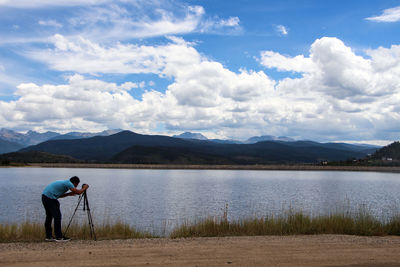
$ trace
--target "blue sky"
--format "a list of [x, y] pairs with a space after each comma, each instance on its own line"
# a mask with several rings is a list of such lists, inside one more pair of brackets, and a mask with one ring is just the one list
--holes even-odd
[[148, 134], [175, 134], [185, 131], [200, 132], [208, 137], [243, 139], [257, 135], [289, 136], [296, 139], [311, 139], [319, 141], [346, 141], [384, 144], [400, 138], [400, 3], [396, 1], [255, 1], [228, 1], [202, 0], [196, 1], [86, 0], [54, 1], [0, 0], [0, 127], [23, 131], [99, 131], [107, 129], [120, 128]]

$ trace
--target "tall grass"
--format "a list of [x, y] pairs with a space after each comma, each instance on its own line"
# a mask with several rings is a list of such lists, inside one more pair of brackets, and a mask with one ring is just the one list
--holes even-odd
[[[28, 221], [20, 224], [0, 224], [0, 242], [30, 241], [43, 241], [45, 236], [44, 223], [30, 222]], [[133, 227], [126, 223], [117, 221], [115, 222], [104, 222], [99, 225], [95, 225], [95, 232], [97, 239], [124, 239], [147, 238], [154, 238], [156, 236], [149, 233], [138, 231]], [[92, 239], [90, 235], [90, 229], [88, 223], [72, 223], [67, 232], [68, 237], [75, 239], [85, 240]]]
[[[303, 235], [326, 234], [337, 234], [371, 236], [378, 235], [400, 235], [400, 216], [395, 216], [384, 221], [376, 219], [367, 212], [361, 210], [357, 213], [353, 213], [339, 212], [328, 215], [316, 216], [307, 215], [302, 212], [294, 211], [285, 212], [278, 216], [267, 216], [260, 218], [251, 218], [240, 220], [228, 220], [227, 207], [222, 218], [210, 218], [196, 222], [187, 222], [176, 228], [167, 236], [171, 238], [203, 237], [242, 236], [269, 235]], [[30, 241], [28, 242], [43, 241], [45, 235], [44, 231], [44, 227], [43, 223], [27, 222], [17, 224], [0, 224], [0, 242]], [[106, 221], [99, 225], [95, 225], [95, 230], [97, 239], [122, 239], [145, 238], [153, 238], [158, 236], [148, 233], [139, 231], [130, 225], [120, 221]], [[89, 225], [87, 223], [77, 222], [71, 225], [67, 234], [70, 238], [83, 240], [91, 239]]]
[[279, 235], [302, 235], [325, 234], [334, 234], [357, 235], [367, 236], [382, 235], [400, 235], [400, 217], [394, 217], [384, 222], [382, 222], [365, 212], [361, 212], [355, 215], [347, 213], [339, 213], [321, 216], [312, 217], [301, 212], [288, 212], [281, 216], [267, 216], [263, 218], [252, 218], [240, 220], [229, 221], [225, 218], [218, 219], [210, 218], [194, 223], [186, 223], [172, 231], [170, 235], [171, 238], [192, 237], [210, 237], [233, 236]]

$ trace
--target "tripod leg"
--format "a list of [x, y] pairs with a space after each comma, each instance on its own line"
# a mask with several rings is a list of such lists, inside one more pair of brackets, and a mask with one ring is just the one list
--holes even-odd
[[74, 211], [73, 215], [72, 215], [67, 227], [63, 235], [64, 236], [66, 236], [66, 234], [68, 230], [74, 216], [79, 206], [82, 199], [82, 195], [80, 195], [78, 201], [78, 203]]
[[96, 236], [94, 228], [93, 220], [89, 209], [88, 211], [89, 223], [91, 226], [91, 231], [93, 234], [94, 239], [96, 242]]
[[84, 202], [86, 206], [86, 209], [88, 217], [88, 222], [90, 230], [90, 234], [92, 238], [96, 241], [96, 237], [94, 229], [94, 226], [91, 214], [88, 200], [86, 190], [84, 194], [84, 198], [85, 196]]

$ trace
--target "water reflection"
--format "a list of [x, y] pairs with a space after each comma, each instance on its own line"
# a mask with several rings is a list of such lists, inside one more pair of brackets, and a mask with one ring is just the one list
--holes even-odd
[[[211, 170], [131, 170], [109, 169], [73, 169], [11, 168], [0, 168], [0, 222], [20, 222], [28, 219], [36, 221], [43, 221], [44, 213], [40, 199], [41, 192], [48, 183], [58, 179], [66, 179], [75, 175], [79, 176], [83, 182], [91, 185], [88, 196], [95, 219], [101, 222], [118, 219], [129, 223], [143, 230], [159, 233], [170, 229], [186, 221], [192, 221], [211, 216], [222, 216], [227, 203], [229, 207], [228, 219], [234, 219], [270, 215], [278, 215], [289, 208], [313, 215], [322, 215], [351, 208], [355, 213], [362, 205], [379, 218], [389, 217], [399, 212], [400, 174], [383, 173], [298, 171], [245, 171]], [[60, 200], [65, 222], [70, 216], [77, 203], [77, 197], [69, 197]]]

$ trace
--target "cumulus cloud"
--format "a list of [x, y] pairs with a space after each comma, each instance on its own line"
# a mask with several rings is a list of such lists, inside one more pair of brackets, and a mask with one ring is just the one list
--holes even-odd
[[[49, 65], [52, 69], [80, 73], [70, 77], [65, 85], [51, 85], [21, 84], [16, 93], [17, 100], [9, 102], [0, 102], [0, 122], [9, 127], [23, 125], [41, 127], [45, 129], [64, 128], [79, 130], [101, 130], [105, 128], [122, 128], [152, 133], [160, 124], [164, 126], [166, 131], [200, 130], [217, 132], [219, 136], [235, 138], [246, 138], [250, 135], [273, 134], [320, 140], [389, 140], [398, 138], [400, 131], [400, 110], [398, 106], [400, 102], [400, 57], [399, 46], [366, 50], [367, 57], [359, 56], [339, 39], [326, 37], [317, 40], [311, 45], [309, 55], [285, 56], [273, 51], [262, 52], [259, 61], [267, 68], [300, 73], [296, 79], [288, 77], [275, 82], [263, 71], [242, 70], [238, 72], [231, 71], [218, 62], [209, 59], [196, 50], [194, 44], [188, 43], [181, 38], [171, 37], [167, 44], [156, 46], [118, 44], [103, 46], [81, 37], [66, 37], [59, 35], [53, 38], [54, 47], [48, 50], [31, 52], [30, 56]], [[171, 82], [163, 92], [145, 90], [140, 100], [133, 98], [129, 92], [144, 85], [139, 81], [120, 85], [86, 78], [82, 75], [94, 72], [99, 74], [112, 73], [150, 73], [169, 78]]]
[[[285, 100], [291, 103], [289, 114], [297, 119], [288, 121], [292, 130], [305, 133], [312, 137], [314, 131], [318, 131], [320, 135], [332, 138], [342, 135], [350, 139], [355, 136], [368, 139], [376, 135], [383, 139], [388, 138], [397, 139], [400, 132], [390, 127], [400, 116], [393, 101], [399, 101], [400, 87], [399, 83], [400, 67], [399, 46], [365, 51], [370, 58], [365, 58], [357, 55], [339, 39], [335, 38], [324, 37], [315, 41], [311, 46], [309, 56], [300, 55], [295, 57], [287, 57], [274, 52], [268, 51], [261, 53], [260, 62], [268, 68], [275, 68], [281, 71], [295, 71], [301, 74], [301, 78], [286, 78], [280, 81], [276, 87], [276, 91], [280, 93]], [[388, 130], [383, 134], [383, 127]], [[325, 124], [329, 120], [329, 125]]]
[[[112, 121], [114, 126], [119, 128], [147, 130], [155, 128], [157, 124], [162, 123], [167, 130], [188, 129], [194, 129], [203, 130], [227, 128], [239, 128], [247, 124], [256, 125], [263, 120], [263, 114], [258, 114], [256, 106], [263, 106], [265, 98], [274, 94], [274, 82], [263, 72], [243, 71], [236, 73], [224, 68], [220, 63], [209, 60], [203, 56], [189, 43], [180, 38], [170, 37], [171, 42], [165, 45], [152, 47], [148, 46], [137, 46], [117, 44], [113, 47], [103, 47], [82, 38], [68, 39], [57, 35], [54, 39], [55, 49], [32, 55], [37, 59], [47, 58], [51, 67], [55, 69], [84, 73], [96, 72], [101, 73], [154, 73], [164, 77], [171, 77], [173, 80], [164, 93], [153, 91], [145, 91], [140, 101], [133, 99], [128, 92], [120, 92], [124, 87], [92, 80], [86, 81], [80, 75], [69, 78], [69, 84], [57, 86], [49, 85], [21, 85], [17, 92], [19, 100], [14, 103], [27, 107], [32, 106], [25, 101], [44, 95], [43, 99], [55, 98], [65, 101], [79, 101], [79, 96], [87, 100], [93, 97], [90, 108], [98, 108], [97, 112], [80, 115], [75, 127], [85, 125], [83, 117], [90, 121], [87, 126], [101, 121], [95, 113], [102, 114], [103, 126]], [[33, 110], [27, 111], [22, 115], [14, 108], [16, 114], [23, 118], [34, 113], [39, 117], [44, 116], [48, 112], [38, 113]], [[126, 99], [126, 105], [111, 102], [117, 95], [119, 99]], [[122, 111], [115, 115], [115, 110], [103, 107], [114, 106]], [[48, 88], [56, 89], [57, 93], [47, 92]], [[111, 103], [97, 102], [104, 99]], [[143, 83], [135, 83], [139, 87], [143, 87]], [[31, 96], [25, 97], [29, 92], [33, 92]], [[53, 106], [58, 107], [63, 104], [58, 103]], [[63, 111], [51, 115], [67, 113]], [[248, 111], [255, 114], [244, 114]], [[69, 119], [75, 117], [68, 114]], [[63, 89], [68, 93], [62, 93]], [[25, 87], [29, 88], [21, 91]], [[110, 109], [110, 113], [105, 112]]]
[[400, 6], [398, 6], [396, 7], [383, 10], [382, 14], [378, 16], [375, 16], [366, 18], [366, 20], [368, 20], [378, 22], [395, 22], [400, 21]]
[[273, 51], [263, 51], [261, 54], [260, 63], [265, 66], [269, 68], [275, 68], [280, 71], [308, 72], [312, 72], [317, 68], [310, 58], [306, 58], [302, 55], [297, 56], [295, 57], [291, 57], [285, 56]]
[[275, 68], [281, 71], [294, 71], [304, 73], [302, 79], [290, 79], [281, 83], [295, 83], [308, 91], [319, 91], [339, 99], [343, 99], [350, 98], [354, 101], [364, 102], [375, 101], [377, 96], [390, 95], [398, 91], [399, 87], [396, 83], [397, 79], [393, 74], [400, 73], [399, 65], [400, 59], [398, 46], [393, 46], [389, 49], [383, 48], [379, 48], [375, 50], [367, 50], [366, 53], [372, 58], [366, 58], [357, 55], [339, 39], [326, 37], [318, 39], [312, 44], [309, 57], [305, 57], [301, 55], [294, 57], [288, 57], [269, 51], [262, 52], [260, 60], [261, 64], [269, 68]]
[[19, 85], [15, 94], [19, 100], [8, 102], [0, 102], [2, 112], [1, 115], [5, 120], [10, 121], [15, 124], [24, 124], [33, 128], [53, 129], [56, 128], [60, 130], [67, 129], [84, 129], [86, 124], [88, 129], [93, 130], [104, 129], [104, 123], [108, 124], [112, 127], [132, 127], [131, 122], [126, 120], [127, 116], [132, 116], [131, 111], [139, 102], [131, 97], [127, 91], [138, 86], [133, 83], [125, 83], [121, 85], [117, 85], [113, 83], [108, 83], [98, 80], [87, 80], [79, 75], [74, 75], [68, 78], [68, 84], [60, 85], [54, 85], [46, 84], [41, 86], [31, 83]]

